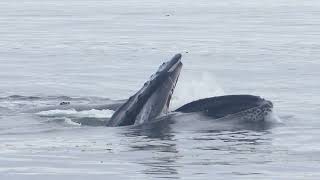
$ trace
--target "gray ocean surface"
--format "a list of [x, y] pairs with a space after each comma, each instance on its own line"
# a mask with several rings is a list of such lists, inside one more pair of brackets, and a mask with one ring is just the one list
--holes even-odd
[[[175, 1], [157, 0], [0, 0], [0, 179], [69, 179], [252, 179], [319, 179], [320, 175], [320, 34], [320, 0], [282, 0], [181, 0]], [[209, 121], [201, 121], [196, 118], [184, 118], [174, 123], [154, 128], [146, 129], [123, 127], [118, 128], [83, 126], [73, 122], [71, 118], [104, 119], [113, 113], [109, 110], [56, 110], [30, 113], [30, 109], [52, 106], [66, 100], [74, 104], [100, 104], [126, 98], [135, 93], [158, 67], [176, 53], [182, 53], [184, 66], [173, 98], [172, 109], [190, 101], [205, 97], [227, 94], [255, 94], [274, 102], [274, 114], [282, 122], [272, 127], [231, 127]]]

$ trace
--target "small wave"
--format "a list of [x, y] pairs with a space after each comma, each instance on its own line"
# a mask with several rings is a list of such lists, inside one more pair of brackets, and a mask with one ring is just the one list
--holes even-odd
[[12, 95], [10, 96], [4, 97], [0, 97], [0, 100], [20, 101], [33, 101], [50, 100], [67, 101], [104, 101], [108, 101], [111, 99], [107, 98], [90, 96], [91, 97], [78, 97], [60, 96], [42, 96], [44, 97], [38, 96], [32, 96], [16, 95]]
[[100, 110], [92, 109], [92, 110], [76, 111], [75, 109], [61, 110], [60, 110], [56, 109], [58, 110], [53, 110], [43, 111], [36, 113], [37, 115], [49, 117], [81, 117], [100, 118], [109, 118], [113, 115], [114, 111], [106, 109], [107, 110]]
[[66, 118], [65, 116], [64, 121], [64, 122], [70, 125], [77, 126], [81, 126], [81, 123], [76, 122], [70, 119], [71, 118]]
[[3, 100], [37, 100], [41, 99], [41, 97], [33, 96], [29, 96], [15, 95], [10, 95], [12, 96], [5, 97], [1, 97], [0, 99]]

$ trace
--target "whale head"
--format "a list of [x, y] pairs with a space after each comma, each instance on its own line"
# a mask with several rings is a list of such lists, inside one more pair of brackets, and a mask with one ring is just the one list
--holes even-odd
[[225, 96], [221, 96], [202, 99], [189, 103], [175, 110], [177, 112], [190, 113], [195, 112], [199, 112], [204, 114], [215, 119], [219, 119], [221, 118], [233, 120], [236, 119], [242, 122], [260, 122], [264, 121], [267, 116], [272, 112], [273, 108], [273, 102], [269, 101], [258, 96], [248, 95], [227, 95]]
[[106, 126], [123, 126], [136, 124], [140, 124], [149, 120], [153, 119], [162, 114], [167, 113], [172, 95], [176, 85], [182, 67], [181, 58], [181, 54], [177, 54], [169, 61], [163, 63], [159, 68], [156, 73], [152, 75], [148, 81], [144, 83], [143, 87], [136, 93], [132, 96], [121, 106], [117, 110], [113, 115]]

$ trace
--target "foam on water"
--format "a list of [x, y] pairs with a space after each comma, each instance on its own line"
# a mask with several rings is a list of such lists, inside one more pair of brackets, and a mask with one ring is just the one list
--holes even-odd
[[269, 114], [265, 117], [265, 121], [267, 122], [274, 123], [279, 123], [279, 124], [283, 123], [283, 122], [277, 114], [278, 113], [274, 112], [274, 109], [271, 113], [267, 113]]
[[65, 117], [64, 119], [65, 121], [64, 122], [71, 125], [77, 126], [81, 126], [81, 123], [80, 123], [73, 121], [69, 118]]
[[51, 117], [63, 117], [67, 116], [77, 117], [81, 117], [100, 118], [110, 118], [114, 112], [114, 111], [106, 109], [107, 110], [99, 110], [93, 109], [91, 110], [77, 111], [73, 109], [64, 110], [60, 110], [56, 109], [58, 110], [53, 110], [43, 111], [36, 113], [37, 115]]

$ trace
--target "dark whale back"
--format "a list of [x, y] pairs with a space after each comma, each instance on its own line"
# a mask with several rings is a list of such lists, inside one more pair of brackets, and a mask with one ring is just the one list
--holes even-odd
[[219, 118], [223, 117], [227, 115], [233, 114], [250, 109], [256, 107], [260, 106], [265, 100], [259, 97], [260, 96], [244, 95], [229, 95], [225, 96], [221, 96], [202, 99], [194, 101], [184, 105], [174, 111], [179, 112], [187, 113], [196, 112], [202, 112], [206, 114], [208, 116], [215, 118]]

